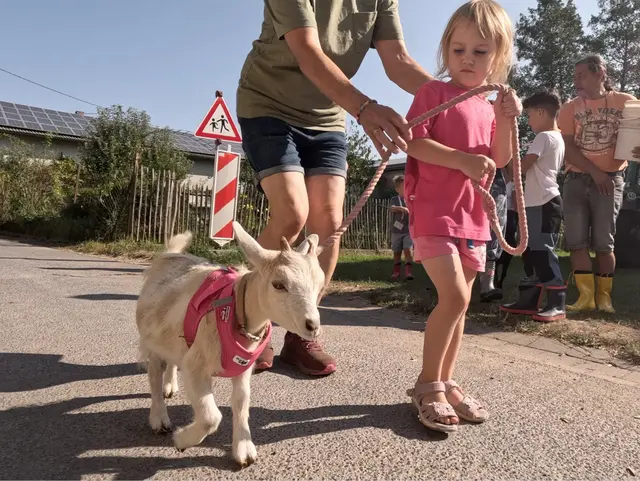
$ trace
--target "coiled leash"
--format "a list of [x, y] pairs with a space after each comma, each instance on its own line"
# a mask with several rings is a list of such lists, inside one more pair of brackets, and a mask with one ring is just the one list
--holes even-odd
[[[483, 198], [483, 207], [501, 247], [508, 253], [512, 255], [521, 255], [525, 250], [528, 243], [528, 231], [521, 172], [521, 160], [519, 146], [519, 139], [517, 117], [512, 120], [512, 133], [511, 137], [513, 156], [514, 183], [519, 224], [519, 240], [518, 245], [514, 247], [509, 245], [504, 237], [499, 221], [495, 201], [488, 190], [491, 186], [495, 177], [495, 169], [490, 169], [485, 187], [476, 181], [472, 182], [474, 188]], [[368, 185], [355, 205], [340, 227], [323, 243], [323, 247], [330, 247], [341, 237], [360, 212], [373, 192], [387, 165], [391, 155], [389, 151], [381, 160], [380, 164]], [[488, 92], [498, 90], [503, 86], [499, 84], [488, 84], [468, 91], [433, 109], [415, 118], [408, 123], [409, 128], [413, 128], [440, 113], [474, 96]]]

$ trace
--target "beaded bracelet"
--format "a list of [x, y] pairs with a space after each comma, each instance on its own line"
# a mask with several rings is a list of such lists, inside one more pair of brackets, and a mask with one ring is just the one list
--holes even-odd
[[377, 104], [378, 103], [376, 100], [372, 99], [368, 99], [364, 102], [363, 102], [361, 106], [360, 106], [356, 115], [356, 119], [358, 123], [359, 125], [360, 123], [360, 119], [361, 115], [366, 107], [370, 104], [373, 103]]

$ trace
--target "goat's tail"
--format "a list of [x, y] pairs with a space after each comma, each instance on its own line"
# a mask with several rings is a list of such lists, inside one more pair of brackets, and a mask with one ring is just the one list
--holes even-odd
[[171, 253], [182, 253], [187, 249], [191, 242], [193, 236], [190, 231], [185, 231], [184, 233], [180, 234], [174, 236], [169, 240], [166, 252]]

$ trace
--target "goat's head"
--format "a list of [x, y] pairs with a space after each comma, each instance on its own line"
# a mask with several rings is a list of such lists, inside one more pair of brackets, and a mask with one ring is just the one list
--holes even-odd
[[316, 338], [320, 333], [320, 316], [317, 304], [324, 286], [325, 277], [318, 261], [319, 250], [318, 245], [319, 239], [316, 234], [309, 235], [296, 249], [291, 248], [286, 239], [282, 238], [280, 250], [270, 250], [262, 248], [238, 223], [233, 223], [236, 240], [247, 259], [253, 266], [253, 271], [259, 280], [257, 284], [260, 295], [257, 301], [264, 316], [276, 322], [289, 331], [293, 332], [306, 339]]

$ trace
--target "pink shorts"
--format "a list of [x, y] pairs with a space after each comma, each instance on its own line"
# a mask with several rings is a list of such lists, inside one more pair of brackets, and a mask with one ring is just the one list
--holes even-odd
[[434, 258], [442, 256], [455, 254], [459, 255], [463, 266], [478, 272], [484, 272], [486, 260], [486, 242], [474, 240], [461, 239], [447, 236], [422, 236], [414, 240], [414, 256], [416, 261], [420, 261]]

